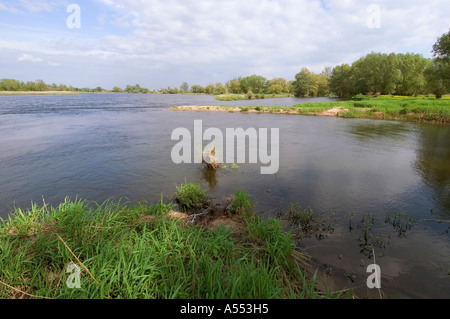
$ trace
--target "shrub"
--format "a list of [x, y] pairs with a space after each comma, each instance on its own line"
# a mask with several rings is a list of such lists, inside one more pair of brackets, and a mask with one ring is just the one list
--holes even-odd
[[176, 187], [177, 188], [177, 192], [175, 197], [175, 201], [184, 209], [199, 209], [203, 207], [208, 198], [206, 190], [203, 190], [200, 185], [195, 184], [191, 183], [186, 183]]

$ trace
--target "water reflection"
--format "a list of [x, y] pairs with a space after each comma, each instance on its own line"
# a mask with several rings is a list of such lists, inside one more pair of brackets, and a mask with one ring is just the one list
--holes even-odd
[[436, 206], [443, 210], [444, 217], [450, 218], [450, 128], [442, 126], [439, 130], [434, 127], [424, 127], [420, 131], [419, 136], [420, 136], [417, 149], [417, 159], [414, 166], [417, 171], [423, 179], [426, 184], [434, 191]]
[[364, 120], [360, 120], [362, 121], [349, 122], [348, 129], [349, 133], [356, 137], [362, 141], [378, 141], [381, 139], [390, 139], [399, 140], [406, 139], [411, 131], [411, 125], [406, 123], [388, 122], [382, 121]]
[[204, 181], [206, 181], [210, 189], [211, 189], [215, 188], [218, 183], [217, 174], [217, 170], [207, 169], [206, 168], [202, 170], [202, 177]]

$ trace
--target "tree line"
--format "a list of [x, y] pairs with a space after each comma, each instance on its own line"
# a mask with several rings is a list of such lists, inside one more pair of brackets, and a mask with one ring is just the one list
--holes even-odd
[[[243, 77], [238, 77], [228, 81], [224, 84], [220, 83], [210, 84], [204, 87], [197, 84], [190, 86], [186, 81], [178, 88], [164, 88], [152, 91], [139, 85], [128, 85], [123, 89], [116, 85], [111, 92], [142, 93], [185, 94], [187, 93], [216, 95], [227, 94], [290, 94], [300, 97], [336, 96], [341, 97], [349, 97], [360, 94], [369, 95], [389, 95], [393, 94], [407, 96], [432, 93], [438, 98], [445, 94], [450, 92], [450, 31], [441, 36], [433, 46], [433, 59], [428, 59], [419, 54], [408, 53], [404, 54], [393, 53], [389, 54], [373, 52], [350, 64], [344, 64], [334, 67], [327, 67], [319, 74], [312, 72], [306, 67], [297, 73], [294, 80], [289, 81], [281, 77], [269, 80], [262, 75], [254, 75]], [[106, 91], [100, 87], [94, 89], [84, 88], [80, 89], [62, 84], [56, 84], [48, 85], [42, 80], [26, 83], [4, 78], [0, 83], [0, 91], [50, 91], [101, 92]]]
[[93, 88], [77, 88], [70, 85], [51, 83], [53, 84], [48, 84], [41, 80], [31, 81], [25, 82], [12, 79], [0, 79], [0, 91], [36, 91], [40, 92], [45, 91], [59, 91], [82, 92], [92, 92], [90, 93], [98, 92], [102, 92], [105, 90], [101, 87]]

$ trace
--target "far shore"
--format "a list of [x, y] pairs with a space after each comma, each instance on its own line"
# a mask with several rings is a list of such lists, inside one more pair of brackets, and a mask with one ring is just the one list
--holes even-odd
[[0, 91], [0, 95], [73, 95], [85, 93], [85, 92], [64, 91]]

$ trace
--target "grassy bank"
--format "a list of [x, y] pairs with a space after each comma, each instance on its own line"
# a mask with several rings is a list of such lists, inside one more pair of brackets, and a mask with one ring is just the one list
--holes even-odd
[[216, 94], [215, 99], [221, 101], [227, 101], [246, 100], [259, 99], [263, 99], [282, 98], [291, 97], [294, 95], [288, 94], [256, 94], [252, 93], [250, 94], [227, 94], [217, 95]]
[[[170, 299], [175, 298], [193, 299], [266, 298], [304, 298], [343, 297], [323, 290], [318, 292], [314, 271], [308, 271], [308, 257], [294, 249], [292, 234], [283, 232], [279, 220], [264, 221], [254, 214], [252, 205], [246, 193], [241, 191], [236, 192], [222, 208], [211, 204], [201, 189], [193, 184], [185, 184], [179, 187], [173, 203], [148, 205], [146, 201], [134, 206], [109, 202], [99, 205], [80, 200], [68, 200], [54, 208], [34, 205], [26, 212], [17, 209], [10, 219], [0, 224], [0, 298], [125, 298], [129, 299], [142, 298]], [[69, 275], [66, 271], [70, 264], [77, 264], [81, 270], [81, 289], [71, 289], [66, 285]], [[175, 202], [184, 213], [173, 211]]]
[[376, 98], [362, 98], [359, 100], [355, 100], [331, 102], [320, 102], [300, 104], [289, 107], [266, 106], [244, 107], [218, 106], [186, 106], [173, 108], [174, 110], [193, 111], [230, 112], [257, 113], [288, 114], [295, 114], [315, 116], [335, 116], [347, 118], [361, 118], [391, 120], [414, 122], [419, 122], [450, 125], [450, 97], [445, 97], [439, 100], [434, 98], [424, 97], [411, 97], [383, 96]]

